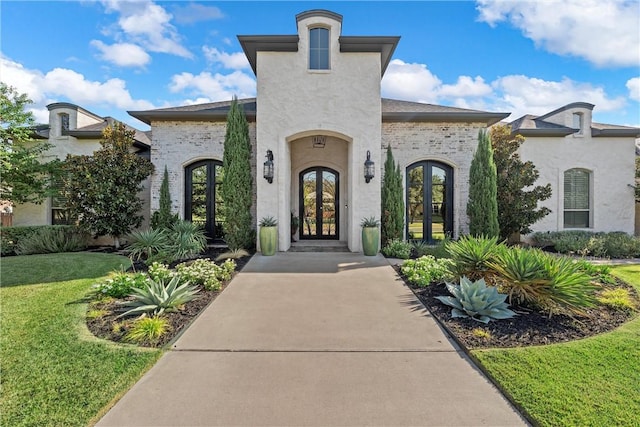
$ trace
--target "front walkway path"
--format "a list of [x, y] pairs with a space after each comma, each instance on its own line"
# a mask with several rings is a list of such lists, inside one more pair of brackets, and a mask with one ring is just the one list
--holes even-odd
[[167, 425], [282, 426], [420, 425], [431, 426], [514, 426], [527, 424], [495, 388], [447, 338], [421, 304], [397, 276], [384, 258], [345, 253], [280, 253], [272, 257], [255, 256], [235, 278], [227, 289], [213, 302], [151, 370], [100, 420], [99, 426]]

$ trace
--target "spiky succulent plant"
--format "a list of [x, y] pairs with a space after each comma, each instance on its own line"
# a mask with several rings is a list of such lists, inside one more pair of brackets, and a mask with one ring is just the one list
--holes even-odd
[[446, 284], [448, 290], [454, 296], [440, 296], [436, 298], [443, 303], [454, 308], [451, 313], [452, 317], [469, 317], [474, 320], [485, 324], [494, 319], [507, 319], [515, 316], [515, 313], [508, 308], [508, 304], [505, 302], [507, 295], [498, 293], [497, 288], [490, 286], [488, 287], [483, 278], [473, 282], [466, 277], [461, 277], [459, 286], [451, 283]]
[[196, 298], [198, 289], [187, 282], [179, 286], [181, 279], [180, 275], [174, 275], [167, 285], [164, 279], [155, 281], [149, 279], [149, 286], [138, 288], [133, 288], [132, 297], [134, 299], [123, 303], [123, 306], [131, 308], [119, 316], [120, 317], [146, 313], [152, 315], [159, 315], [166, 311], [175, 311], [180, 306]]

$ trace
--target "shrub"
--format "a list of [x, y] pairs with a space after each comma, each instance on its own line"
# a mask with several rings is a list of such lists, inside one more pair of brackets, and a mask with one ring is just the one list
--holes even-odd
[[124, 337], [124, 341], [140, 344], [145, 344], [156, 345], [159, 340], [171, 329], [168, 320], [161, 317], [156, 316], [154, 317], [145, 317], [135, 320], [133, 324]]
[[464, 276], [460, 281], [460, 285], [456, 285], [451, 283], [446, 284], [448, 290], [454, 296], [439, 296], [435, 298], [441, 302], [454, 308], [451, 313], [452, 317], [469, 317], [477, 322], [487, 323], [491, 320], [500, 319], [506, 319], [514, 317], [515, 313], [508, 308], [508, 304], [505, 301], [508, 295], [500, 294], [495, 287], [490, 286], [486, 286], [484, 279], [473, 282]]
[[444, 244], [445, 249], [451, 258], [454, 264], [452, 271], [455, 278], [458, 279], [464, 276], [474, 280], [481, 278], [488, 279], [492, 272], [488, 266], [489, 262], [494, 261], [499, 254], [507, 248], [502, 244], [498, 244], [498, 237], [489, 238], [483, 237], [462, 236], [458, 241], [449, 241]]
[[196, 298], [198, 292], [197, 288], [187, 282], [180, 285], [181, 279], [179, 275], [175, 275], [167, 284], [164, 280], [157, 281], [149, 280], [148, 285], [140, 288], [133, 288], [131, 295], [133, 300], [125, 302], [121, 305], [132, 308], [117, 317], [122, 317], [140, 314], [160, 315], [166, 311], [175, 311], [182, 305]]
[[579, 259], [574, 261], [579, 271], [580, 271], [588, 275], [595, 281], [599, 283], [608, 284], [615, 284], [616, 282], [615, 277], [610, 273], [611, 267], [607, 265], [597, 265], [587, 261], [583, 259]]
[[45, 227], [55, 227], [53, 226], [12, 226], [10, 227], [0, 227], [0, 252], [2, 256], [15, 254], [15, 249], [21, 240], [41, 229]]
[[581, 271], [579, 266], [570, 259], [565, 257], [558, 257], [547, 254], [537, 249], [529, 249], [511, 248], [500, 253], [494, 261], [489, 262], [488, 266], [497, 274], [496, 280], [500, 285], [501, 289], [509, 295], [509, 301], [542, 309], [550, 313], [567, 311], [577, 314], [583, 314], [583, 308], [593, 306], [595, 287], [591, 282], [590, 276]]
[[153, 262], [148, 268], [147, 274], [151, 280], [158, 281], [169, 281], [175, 274], [175, 272], [171, 271], [166, 264], [164, 264], [157, 262]]
[[603, 291], [597, 298], [600, 303], [618, 310], [628, 311], [632, 311], [635, 309], [635, 305], [631, 296], [628, 290], [623, 288], [617, 288], [615, 289], [608, 289]]
[[590, 256], [617, 258], [631, 258], [640, 256], [640, 238], [629, 235], [623, 232], [597, 233], [586, 231], [573, 230], [557, 232], [535, 233], [532, 236], [533, 241], [540, 246], [553, 246], [554, 250], [563, 254], [574, 254], [583, 256], [592, 255]]
[[94, 285], [93, 287], [99, 296], [107, 296], [115, 298], [122, 298], [130, 294], [134, 288], [141, 288], [147, 286], [147, 276], [142, 273], [113, 272], [105, 281]]
[[640, 257], [640, 238], [632, 236], [622, 232], [611, 232], [602, 236], [604, 250], [604, 254], [602, 256], [614, 258], [629, 258]]
[[408, 242], [396, 239], [391, 239], [387, 244], [381, 251], [385, 256], [393, 258], [408, 259], [411, 254], [412, 245]]
[[445, 249], [444, 243], [448, 240], [440, 241], [434, 245], [431, 245], [424, 241], [417, 240], [411, 242], [411, 244], [414, 254], [418, 257], [429, 255], [433, 256], [438, 259], [443, 258], [449, 258], [449, 255]]
[[83, 250], [87, 247], [88, 234], [77, 227], [73, 226], [60, 226], [56, 227], [50, 226], [37, 229], [37, 230], [20, 240], [15, 249], [16, 255], [44, 254], [49, 253], [75, 252]]
[[410, 283], [419, 287], [425, 287], [435, 282], [441, 282], [450, 276], [450, 269], [453, 265], [452, 261], [446, 258], [438, 260], [434, 257], [429, 255], [423, 256], [415, 260], [408, 260], [404, 262], [401, 268], [402, 272]]
[[160, 229], [148, 229], [144, 230], [135, 231], [129, 234], [130, 243], [128, 248], [129, 252], [129, 256], [133, 259], [138, 260], [143, 259], [151, 262], [157, 256], [168, 251], [169, 241], [165, 232]]
[[174, 260], [191, 258], [203, 251], [206, 248], [207, 240], [203, 229], [198, 225], [189, 221], [179, 220], [172, 226], [169, 236], [171, 243], [169, 250], [169, 254]]
[[131, 242], [128, 248], [131, 258], [137, 260], [145, 260], [145, 263], [150, 264], [154, 262], [165, 262], [169, 263], [178, 260], [191, 258], [201, 252], [206, 248], [207, 240], [203, 230], [200, 226], [191, 222], [182, 220], [177, 220], [169, 230], [163, 229], [149, 229], [132, 232], [129, 236]]

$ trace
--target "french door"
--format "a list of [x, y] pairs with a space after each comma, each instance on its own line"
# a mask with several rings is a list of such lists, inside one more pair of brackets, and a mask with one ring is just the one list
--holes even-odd
[[407, 235], [409, 240], [422, 240], [428, 242], [434, 242], [453, 235], [453, 169], [448, 165], [434, 161], [423, 161], [412, 165], [407, 169], [406, 204], [406, 213]]
[[339, 239], [339, 174], [334, 170], [322, 167], [314, 167], [305, 170], [299, 174], [299, 194], [300, 218], [299, 233], [300, 239]]
[[208, 238], [212, 240], [219, 240], [223, 239], [225, 217], [224, 217], [221, 187], [224, 176], [222, 162], [214, 160], [204, 160], [193, 163], [185, 168], [185, 219], [203, 227]]

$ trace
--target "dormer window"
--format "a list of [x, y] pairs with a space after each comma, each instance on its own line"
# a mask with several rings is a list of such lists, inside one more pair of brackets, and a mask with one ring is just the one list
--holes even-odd
[[309, 60], [309, 69], [314, 70], [330, 70], [329, 61], [329, 30], [325, 28], [312, 28], [309, 32], [310, 39]]
[[578, 135], [582, 135], [583, 133], [584, 121], [584, 117], [582, 113], [573, 113], [573, 128], [577, 130], [575, 134]]
[[62, 113], [59, 115], [60, 119], [60, 134], [61, 134], [65, 131], [69, 131], [69, 114], [65, 113]]

